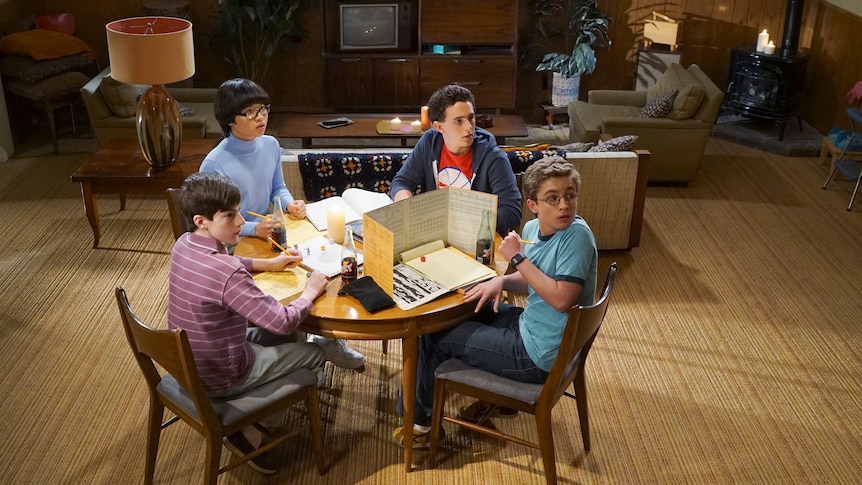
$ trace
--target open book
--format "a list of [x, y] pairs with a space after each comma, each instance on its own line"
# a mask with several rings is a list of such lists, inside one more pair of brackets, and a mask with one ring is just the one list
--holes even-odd
[[306, 218], [320, 231], [327, 230], [327, 209], [332, 206], [339, 205], [345, 210], [345, 224], [357, 221], [361, 221], [363, 213], [379, 208], [392, 203], [392, 201], [387, 194], [355, 188], [349, 188], [344, 191], [341, 196], [333, 196], [317, 202], [306, 204]]
[[470, 256], [451, 246], [446, 247], [442, 240], [437, 240], [401, 254], [398, 259], [402, 262], [394, 267], [393, 290], [393, 298], [401, 309], [408, 310], [434, 299], [452, 290], [486, 280], [496, 276], [496, 270], [483, 265]]

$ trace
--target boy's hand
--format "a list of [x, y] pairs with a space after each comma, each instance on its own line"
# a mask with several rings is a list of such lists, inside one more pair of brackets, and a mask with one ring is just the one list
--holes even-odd
[[325, 292], [326, 287], [329, 282], [329, 278], [319, 271], [313, 271], [306, 282], [305, 288], [300, 296], [310, 301], [313, 301]]
[[498, 311], [499, 305], [502, 300], [503, 282], [503, 277], [495, 277], [490, 280], [478, 284], [466, 291], [464, 297], [464, 301], [470, 301], [479, 300], [473, 313], [478, 313], [490, 300], [494, 300], [494, 312]]
[[295, 200], [287, 204], [287, 209], [289, 213], [298, 218], [304, 218], [306, 215], [306, 203], [302, 200]]
[[271, 230], [272, 226], [270, 217], [262, 220], [258, 222], [255, 228], [255, 236], [262, 239], [267, 239], [271, 234]]
[[520, 241], [520, 235], [514, 231], [510, 231], [503, 240], [499, 248], [500, 254], [508, 261], [516, 254], [523, 252], [523, 245]]
[[295, 268], [303, 259], [301, 254], [297, 249], [290, 248], [285, 252], [281, 253], [274, 257], [266, 260], [271, 266], [270, 271], [281, 271], [287, 268]]

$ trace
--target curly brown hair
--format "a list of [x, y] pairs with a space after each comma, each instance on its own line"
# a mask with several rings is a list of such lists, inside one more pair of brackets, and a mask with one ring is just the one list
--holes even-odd
[[578, 193], [581, 191], [581, 176], [574, 166], [563, 158], [559, 156], [549, 156], [541, 159], [530, 165], [524, 173], [522, 180], [525, 194], [528, 199], [536, 200], [538, 190], [543, 182], [550, 178], [559, 177], [570, 177]]
[[432, 122], [435, 121], [441, 122], [445, 121], [445, 110], [451, 106], [458, 102], [470, 102], [475, 109], [475, 101], [471, 91], [463, 86], [452, 84], [439, 89], [429, 97], [428, 108], [429, 118]]

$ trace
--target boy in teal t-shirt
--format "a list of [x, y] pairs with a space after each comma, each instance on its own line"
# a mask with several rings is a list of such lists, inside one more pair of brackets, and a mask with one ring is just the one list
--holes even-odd
[[[464, 301], [476, 301], [476, 314], [472, 319], [455, 327], [422, 337], [419, 350], [413, 438], [413, 448], [428, 448], [433, 406], [434, 373], [439, 364], [450, 358], [456, 358], [471, 366], [508, 378], [530, 383], [543, 383], [552, 367], [557, 354], [570, 309], [575, 305], [593, 304], [596, 290], [598, 254], [594, 237], [587, 223], [577, 215], [577, 205], [581, 182], [579, 174], [570, 163], [559, 157], [550, 157], [538, 161], [528, 168], [523, 179], [528, 208], [538, 217], [525, 225], [523, 237], [512, 231], [502, 241], [498, 251], [518, 271], [483, 282], [466, 292]], [[526, 308], [522, 308], [502, 303], [503, 291], [528, 292]], [[398, 427], [393, 435], [394, 440], [404, 446], [404, 428]], [[535, 244], [524, 245], [520, 242], [522, 238]], [[398, 411], [402, 410], [402, 399], [398, 400]], [[469, 407], [483, 406], [480, 401]]]

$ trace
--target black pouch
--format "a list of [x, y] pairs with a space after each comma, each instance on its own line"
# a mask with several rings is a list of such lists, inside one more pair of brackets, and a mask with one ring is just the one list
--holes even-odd
[[396, 305], [395, 301], [385, 293], [373, 279], [371, 276], [364, 276], [346, 285], [339, 290], [338, 294], [343, 295], [347, 294], [357, 299], [368, 312], [373, 313], [378, 311]]

